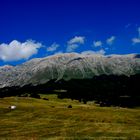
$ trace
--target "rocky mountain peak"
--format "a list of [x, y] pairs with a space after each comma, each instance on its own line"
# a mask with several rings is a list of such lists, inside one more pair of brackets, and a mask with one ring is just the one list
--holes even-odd
[[35, 85], [45, 83], [53, 79], [57, 81], [61, 79], [67, 80], [74, 79], [86, 79], [94, 77], [96, 74], [96, 76], [105, 74], [106, 75], [126, 75], [128, 76], [140, 73], [140, 58], [138, 54], [120, 55], [111, 55], [107, 56], [95, 54], [91, 54], [87, 55], [85, 54], [71, 53], [66, 53], [62, 54], [58, 54], [51, 56], [50, 56], [43, 58], [39, 58], [33, 59], [20, 65], [15, 66], [15, 67], [7, 65], [5, 66], [0, 67], [0, 87], [13, 86], [21, 86], [29, 84], [31, 84]]

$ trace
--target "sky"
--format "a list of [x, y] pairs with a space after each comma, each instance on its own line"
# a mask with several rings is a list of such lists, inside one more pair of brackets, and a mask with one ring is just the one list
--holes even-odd
[[0, 0], [0, 65], [15, 65], [20, 64], [29, 60], [33, 58], [44, 57], [55, 54], [64, 53], [68, 53], [75, 52], [88, 55], [89, 54], [100, 54], [104, 55], [115, 54], [121, 54], [140, 53], [140, 0]]

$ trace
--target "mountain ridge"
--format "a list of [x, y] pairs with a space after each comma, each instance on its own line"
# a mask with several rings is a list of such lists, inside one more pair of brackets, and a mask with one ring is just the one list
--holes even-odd
[[55, 55], [42, 58], [36, 58], [28, 61], [20, 65], [14, 66], [4, 66], [0, 67], [0, 88], [6, 87], [19, 86], [23, 87], [22, 86], [30, 84], [35, 85], [47, 83], [49, 81], [55, 79], [58, 81], [62, 79], [66, 80], [75, 79], [88, 79], [97, 76], [105, 74], [106, 75], [124, 75], [128, 76], [140, 73], [140, 59], [139, 54], [117, 55], [107, 55], [107, 56], [95, 54], [87, 54], [89, 55], [74, 53], [66, 53], [64, 54], [57, 54]]

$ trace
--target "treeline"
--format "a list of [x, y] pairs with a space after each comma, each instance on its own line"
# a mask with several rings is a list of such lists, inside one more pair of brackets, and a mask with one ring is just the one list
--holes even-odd
[[62, 99], [63, 98], [69, 98], [78, 100], [85, 103], [88, 101], [95, 101], [95, 102], [100, 104], [100, 106], [120, 106], [129, 107], [140, 106], [140, 92], [139, 94], [140, 88], [140, 74], [136, 74], [138, 75], [133, 75], [129, 77], [123, 75], [119, 76], [115, 75], [107, 75], [95, 76], [91, 79], [73, 79], [68, 81], [60, 80], [61, 81], [52, 80], [46, 83], [46, 84], [34, 86], [30, 85], [27, 85], [23, 87], [13, 87], [0, 89], [0, 97], [13, 96], [23, 96], [27, 94], [27, 93], [33, 97], [37, 97], [38, 93], [45, 94], [58, 94], [58, 97]]
[[76, 99], [85, 103], [88, 101], [95, 101], [95, 102], [100, 104], [100, 106], [113, 106], [111, 105], [118, 106], [129, 107], [140, 106], [140, 75], [134, 75], [129, 77], [122, 75], [124, 76], [108, 75], [110, 76], [104, 75], [100, 76], [95, 76], [95, 77], [91, 79], [77, 80], [72, 80], [67, 83], [67, 85], [64, 81], [64, 84], [66, 84], [68, 92], [66, 94], [60, 93], [59, 94], [59, 98], [66, 98]]

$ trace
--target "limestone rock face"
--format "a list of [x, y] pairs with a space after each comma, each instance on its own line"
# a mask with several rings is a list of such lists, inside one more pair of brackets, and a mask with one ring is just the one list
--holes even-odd
[[8, 65], [0, 67], [0, 88], [6, 87], [17, 86], [23, 86], [29, 84], [36, 85], [45, 83], [49, 81], [49, 80], [56, 79], [56, 81], [62, 79], [66, 80], [75, 79], [86, 79], [94, 77], [96, 74], [96, 76], [104, 74], [107, 75], [124, 75], [128, 76], [140, 73], [140, 56], [139, 54], [119, 55], [112, 55], [106, 56], [94, 54], [86, 55], [75, 53], [67, 53], [63, 54], [59, 54], [43, 58], [39, 58], [33, 59], [27, 62], [20, 65], [14, 66], [10, 66]]

